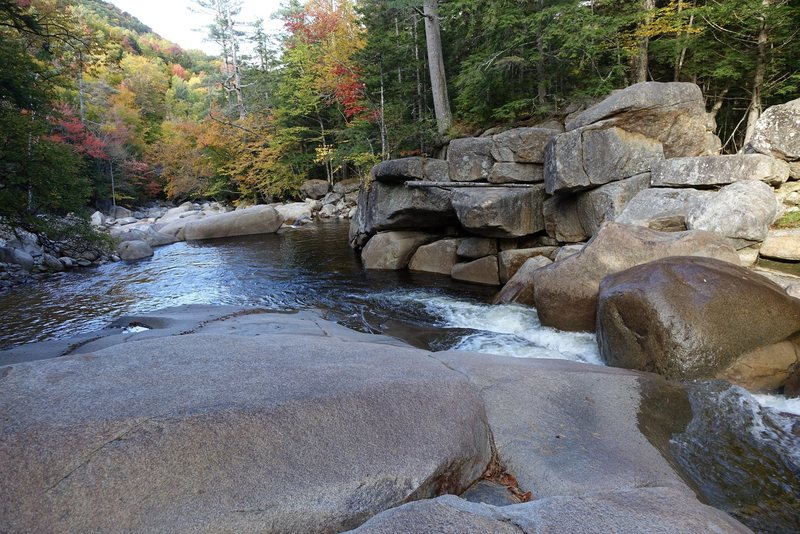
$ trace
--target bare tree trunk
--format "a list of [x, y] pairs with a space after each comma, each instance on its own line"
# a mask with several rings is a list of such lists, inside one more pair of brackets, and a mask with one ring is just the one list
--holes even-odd
[[[684, 44], [680, 49], [675, 60], [674, 81], [679, 81], [682, 70], [684, 64], [687, 51], [687, 48]], [[694, 24], [695, 14], [691, 13], [686, 32], [682, 32], [678, 35], [684, 34], [687, 35], [691, 33]], [[679, 0], [678, 5], [678, 13], [680, 14], [683, 10], [683, 2]], [[694, 1], [690, 4], [694, 7]]]
[[85, 106], [85, 91], [83, 71], [83, 63], [82, 52], [79, 56], [78, 76], [79, 98], [79, 111], [81, 123], [85, 124], [86, 119]]
[[381, 64], [380, 73], [380, 124], [381, 146], [381, 159], [384, 161], [388, 159], [388, 144], [385, 117], [385, 102], [384, 79], [383, 69]]
[[452, 113], [450, 108], [443, 57], [440, 27], [438, 11], [438, 0], [424, 0], [423, 8], [425, 17], [426, 41], [433, 99], [439, 136], [444, 137], [452, 125]]
[[757, 42], [757, 52], [756, 65], [753, 82], [752, 96], [747, 117], [747, 126], [743, 146], [749, 142], [753, 135], [756, 123], [762, 112], [762, 91], [764, 83], [766, 64], [766, 54], [768, 37], [768, 33], [766, 11], [770, 7], [772, 0], [762, 0], [762, 4], [764, 11], [759, 18], [761, 22]]
[[[636, 66], [636, 83], [646, 82], [648, 78], [649, 66], [648, 60], [649, 50], [649, 37], [643, 36], [639, 38], [638, 55]], [[655, 0], [643, 0], [645, 14], [644, 25], [648, 25], [652, 23], [653, 17], [653, 13], [655, 9]]]
[[237, 102], [237, 108], [240, 119], [245, 119], [246, 113], [242, 89], [241, 76], [238, 54], [238, 42], [236, 37], [233, 19], [229, 8], [227, 5], [225, 13], [228, 37], [231, 44], [231, 57], [233, 70], [234, 84], [233, 88], [236, 94]]

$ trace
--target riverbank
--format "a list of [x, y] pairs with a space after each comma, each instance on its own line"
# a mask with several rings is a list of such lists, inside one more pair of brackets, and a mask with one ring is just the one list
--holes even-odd
[[[763, 475], [775, 459], [797, 466], [783, 447], [796, 447], [798, 438], [775, 426], [778, 416], [755, 410], [743, 391], [727, 388], [700, 396], [707, 406], [695, 405], [697, 393], [655, 375], [562, 361], [509, 358], [462, 352], [427, 353], [387, 337], [353, 332], [312, 312], [274, 314], [251, 308], [194, 306], [120, 318], [109, 328], [73, 343], [55, 359], [5, 364], [1, 374], [0, 403], [12, 424], [1, 439], [11, 461], [2, 463], [5, 532], [35, 530], [45, 524], [63, 529], [122, 529], [340, 531], [361, 526], [361, 532], [428, 531], [445, 516], [453, 516], [454, 533], [482, 524], [499, 530], [509, 520], [525, 533], [547, 528], [565, 531], [592, 524], [602, 531], [639, 532], [655, 524], [677, 532], [749, 532], [741, 523], [695, 500], [695, 492], [758, 530], [793, 530], [796, 479], [796, 469]], [[762, 456], [744, 458], [736, 443], [764, 424], [780, 437], [745, 452]], [[698, 426], [712, 410], [751, 418], [746, 426], [725, 420], [710, 432]], [[701, 485], [720, 464], [731, 470], [721, 492]], [[749, 496], [725, 494], [737, 475], [746, 477]], [[53, 396], [61, 398], [59, 411], [49, 410]], [[774, 495], [767, 508], [758, 491]], [[670, 449], [670, 436], [684, 447]], [[758, 464], [758, 474], [744, 468]]]

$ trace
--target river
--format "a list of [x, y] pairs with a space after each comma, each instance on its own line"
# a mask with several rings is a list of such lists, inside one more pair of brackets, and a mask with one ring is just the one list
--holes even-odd
[[[384, 333], [428, 350], [460, 349], [518, 357], [560, 358], [602, 366], [593, 334], [562, 332], [541, 326], [534, 309], [514, 305], [494, 306], [489, 304], [496, 289], [458, 283], [445, 276], [420, 275], [406, 272], [376, 272], [364, 270], [356, 254], [347, 246], [348, 223], [331, 221], [288, 229], [278, 234], [193, 243], [180, 243], [156, 249], [154, 257], [133, 263], [116, 262], [96, 269], [58, 274], [38, 284], [21, 287], [0, 296], [0, 349], [98, 330], [121, 315], [140, 313], [186, 304], [219, 304], [252, 306], [272, 310], [318, 309], [344, 325], [366, 332]], [[800, 441], [797, 421], [777, 412], [800, 412], [800, 400], [773, 396], [759, 396], [760, 407], [745, 391], [713, 383], [709, 386], [699, 384], [691, 395], [693, 413], [701, 414], [684, 433], [672, 437], [667, 448], [682, 472], [707, 502], [729, 511], [760, 532], [785, 532], [800, 527], [796, 506], [800, 495]], [[709, 461], [708, 451], [715, 451], [713, 461]]]
[[132, 263], [111, 263], [94, 270], [59, 274], [39, 284], [22, 287], [0, 296], [0, 348], [94, 331], [121, 315], [146, 312], [183, 304], [219, 304], [253, 306], [271, 310], [295, 310], [313, 308], [323, 310], [341, 323], [361, 331], [380, 332], [401, 339], [417, 347], [433, 350], [456, 348], [516, 356], [562, 358], [600, 364], [593, 335], [565, 333], [541, 326], [534, 310], [518, 306], [494, 306], [488, 305], [496, 289], [455, 282], [450, 277], [399, 272], [364, 271], [356, 254], [347, 246], [348, 222], [328, 221], [286, 230], [278, 234], [191, 243], [180, 243], [155, 249], [155, 257]]

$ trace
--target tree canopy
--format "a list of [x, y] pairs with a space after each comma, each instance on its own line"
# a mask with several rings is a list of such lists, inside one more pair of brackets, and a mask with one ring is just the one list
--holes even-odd
[[800, 0], [289, 0], [279, 14], [284, 30], [277, 36], [266, 33], [263, 22], [242, 20], [238, 0], [197, 0], [198, 8], [208, 15], [208, 38], [221, 49], [217, 58], [182, 48], [154, 34], [146, 25], [101, 0], [0, 0], [0, 217], [32, 218], [37, 214], [77, 211], [91, 201], [135, 204], [148, 198], [252, 200], [296, 197], [303, 180], [316, 177], [332, 182], [362, 175], [382, 159], [414, 154], [435, 155], [447, 137], [474, 133], [497, 124], [531, 124], [569, 113], [574, 107], [641, 80], [694, 82], [702, 87], [728, 153], [742, 149], [753, 122], [764, 108], [800, 95]]

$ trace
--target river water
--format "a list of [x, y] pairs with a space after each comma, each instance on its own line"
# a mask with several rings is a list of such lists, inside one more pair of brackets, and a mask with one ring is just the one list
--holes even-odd
[[321, 309], [346, 326], [365, 331], [386, 333], [423, 349], [440, 350], [454, 348], [525, 357], [562, 358], [600, 364], [593, 334], [568, 334], [540, 326], [535, 310], [518, 306], [489, 306], [495, 289], [454, 282], [450, 277], [399, 272], [376, 272], [363, 270], [356, 254], [347, 246], [348, 223], [331, 221], [286, 230], [277, 235], [267, 235], [194, 243], [180, 243], [155, 249], [155, 257], [137, 262], [108, 264], [95, 270], [60, 274], [40, 284], [23, 287], [0, 296], [0, 348], [98, 330], [118, 316], [187, 304], [219, 304], [253, 306], [273, 310]]
[[[347, 246], [348, 223], [331, 221], [290, 229], [277, 234], [195, 243], [180, 243], [156, 249], [155, 257], [132, 263], [115, 262], [90, 271], [63, 273], [38, 284], [22, 287], [0, 296], [0, 350], [27, 343], [100, 330], [117, 317], [186, 304], [218, 304], [252, 306], [279, 311], [315, 308], [345, 325], [361, 331], [383, 333], [428, 350], [459, 349], [519, 357], [558, 358], [601, 365], [593, 334], [566, 333], [540, 326], [535, 310], [523, 306], [490, 306], [495, 289], [458, 283], [447, 277], [408, 273], [364, 271], [356, 254]], [[667, 452], [706, 501], [731, 513], [759, 532], [800, 531], [800, 430], [796, 418], [781, 416], [778, 412], [800, 412], [800, 400], [759, 395], [760, 406], [745, 391], [723, 385], [703, 386], [690, 396], [695, 418], [683, 434], [673, 435]]]

